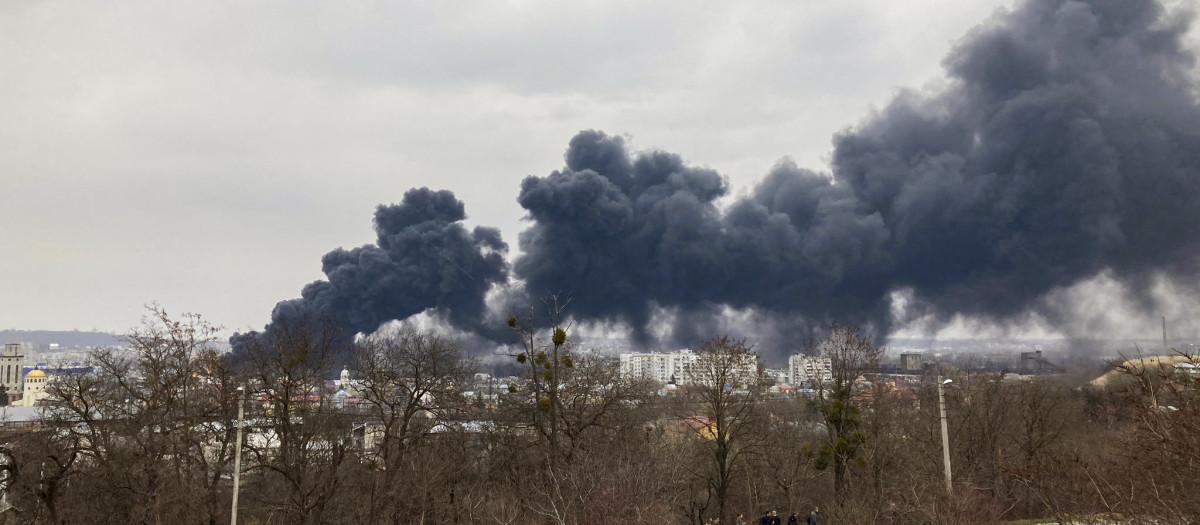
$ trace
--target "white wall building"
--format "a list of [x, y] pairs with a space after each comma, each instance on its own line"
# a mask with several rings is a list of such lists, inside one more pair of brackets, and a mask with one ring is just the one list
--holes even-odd
[[[691, 369], [698, 361], [699, 355], [687, 349], [667, 353], [649, 352], [620, 354], [620, 374], [622, 378], [635, 378], [650, 379], [665, 383], [685, 384], [691, 381]], [[744, 356], [743, 362], [738, 364], [734, 375], [741, 378], [742, 385], [756, 382], [758, 375], [757, 356], [750, 354]]]
[[832, 368], [830, 358], [819, 356], [800, 354], [790, 356], [788, 363], [788, 382], [793, 385], [799, 385], [806, 382], [810, 384], [821, 383], [828, 383], [832, 381]]
[[626, 353], [620, 354], [620, 376], [624, 378], [649, 379], [665, 383], [671, 382], [682, 383], [686, 381], [690, 366], [695, 362], [697, 355], [687, 349], [683, 349], [673, 352], [666, 353], [652, 352]]
[[764, 376], [772, 382], [777, 384], [782, 383], [790, 383], [789, 378], [789, 372], [787, 368], [765, 368], [763, 372]]

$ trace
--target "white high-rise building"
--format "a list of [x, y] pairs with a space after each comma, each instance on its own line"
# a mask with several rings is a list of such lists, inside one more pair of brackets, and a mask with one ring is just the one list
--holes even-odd
[[832, 382], [832, 368], [830, 358], [819, 356], [800, 354], [790, 356], [788, 363], [788, 380], [790, 384], [797, 385], [804, 383], [814, 384], [819, 382], [825, 384]]
[[[635, 378], [650, 379], [664, 383], [673, 382], [677, 384], [685, 384], [693, 381], [692, 370], [700, 356], [687, 349], [667, 353], [649, 352], [620, 354], [620, 373], [622, 378]], [[757, 358], [753, 353], [743, 356], [742, 362], [736, 364], [732, 373], [738, 378], [739, 386], [755, 383], [758, 375]]]
[[650, 379], [665, 383], [671, 382], [680, 383], [686, 382], [690, 366], [695, 362], [697, 355], [687, 349], [682, 349], [674, 352], [664, 353], [654, 352], [620, 353], [620, 374], [622, 378]]

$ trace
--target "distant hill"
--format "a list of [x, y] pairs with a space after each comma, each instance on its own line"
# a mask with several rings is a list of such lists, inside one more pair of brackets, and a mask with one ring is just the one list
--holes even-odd
[[38, 349], [46, 349], [52, 344], [57, 344], [63, 348], [97, 347], [120, 345], [124, 343], [122, 336], [101, 332], [77, 331], [20, 330], [1, 330], [0, 335], [0, 344], [22, 342], [30, 342]]

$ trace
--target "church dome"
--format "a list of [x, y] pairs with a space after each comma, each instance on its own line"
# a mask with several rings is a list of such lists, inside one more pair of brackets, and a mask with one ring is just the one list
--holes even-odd
[[26, 378], [46, 378], [46, 373], [39, 369], [32, 369], [26, 376]]

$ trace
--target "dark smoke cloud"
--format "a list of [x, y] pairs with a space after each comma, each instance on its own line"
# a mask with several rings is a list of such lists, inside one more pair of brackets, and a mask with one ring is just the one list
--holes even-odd
[[1055, 287], [1067, 287], [1111, 267], [1124, 282], [1139, 281], [1159, 272], [1172, 272], [1176, 261], [1197, 259], [1199, 236], [1193, 220], [1200, 206], [1200, 117], [1188, 78], [1195, 65], [1194, 52], [1184, 47], [1182, 37], [1191, 19], [1167, 17], [1157, 1], [1033, 2], [974, 31], [944, 63], [955, 83], [938, 97], [902, 96], [862, 126], [835, 139], [834, 175], [886, 221], [892, 234], [888, 249], [893, 255], [892, 286], [911, 288], [940, 314], [958, 312], [993, 317], [1016, 315]]
[[358, 333], [370, 333], [386, 322], [406, 318], [432, 309], [457, 327], [486, 334], [493, 334], [495, 329], [479, 325], [485, 317], [484, 296], [492, 286], [507, 280], [506, 246], [497, 229], [481, 227], [468, 231], [461, 223], [466, 217], [463, 203], [450, 192], [420, 188], [406, 192], [400, 204], [378, 206], [374, 219], [378, 242], [349, 250], [339, 248], [326, 254], [322, 260], [322, 270], [328, 278], [305, 285], [300, 298], [278, 302], [264, 331], [236, 335], [231, 339], [236, 350], [254, 342], [255, 338], [268, 337], [284, 327], [312, 327], [318, 330], [336, 330], [341, 343], [345, 345]]
[[532, 296], [561, 293], [576, 297], [569, 313], [580, 319], [627, 322], [643, 341], [653, 304], [700, 306], [710, 295], [694, 283], [727, 281], [724, 239], [711, 234], [721, 227], [721, 216], [713, 202], [728, 192], [727, 182], [714, 171], [687, 167], [678, 156], [660, 152], [630, 158], [621, 139], [590, 130], [574, 137], [566, 155], [567, 167], [544, 178], [530, 177], [523, 181], [518, 201], [528, 212], [533, 225], [520, 235], [522, 254], [513, 267]]
[[[1032, 0], [974, 29], [943, 62], [951, 80], [937, 93], [906, 91], [857, 126], [835, 136], [831, 173], [816, 173], [782, 161], [745, 197], [726, 202], [730, 190], [723, 176], [662, 151], [631, 153], [621, 138], [586, 130], [571, 139], [564, 169], [522, 181], [518, 200], [529, 216], [510, 281], [503, 257], [506, 247], [495, 229], [465, 230], [463, 205], [447, 192], [411, 190], [400, 205], [380, 207], [376, 215], [378, 244], [331, 252], [323, 261], [328, 280], [309, 284], [298, 299], [278, 304], [272, 322], [333, 317], [349, 334], [372, 331], [385, 322], [434, 309], [458, 328], [503, 341], [487, 318], [483, 296], [505, 282], [506, 307], [555, 293], [573, 297], [569, 313], [577, 321], [627, 325], [638, 340], [692, 344], [709, 336], [731, 310], [754, 315], [755, 339], [773, 342], [768, 352], [793, 350], [807, 332], [832, 320], [869, 325], [881, 337], [891, 328], [891, 294], [903, 291], [912, 314], [943, 320], [957, 313], [1002, 321], [1034, 311], [1053, 319], [1060, 308], [1047, 295], [1103, 273], [1135, 290], [1161, 277], [1194, 285], [1200, 246], [1200, 109], [1194, 96], [1195, 54], [1183, 44], [1191, 19], [1150, 0]], [[669, 326], [659, 326], [664, 311], [670, 314]]]
[[843, 185], [835, 185], [828, 177], [799, 169], [787, 162], [777, 166], [749, 198], [739, 200], [723, 213], [716, 201], [728, 192], [726, 182], [714, 171], [687, 166], [679, 157], [658, 151], [630, 156], [622, 139], [587, 130], [571, 140], [566, 168], [543, 178], [526, 178], [518, 200], [528, 211], [532, 224], [520, 237], [522, 256], [513, 264], [516, 275], [523, 279], [530, 294], [561, 293], [575, 297], [570, 313], [579, 320], [626, 323], [643, 342], [652, 339], [650, 321], [656, 309], [669, 309], [673, 318], [669, 340], [688, 345], [710, 336], [723, 307], [758, 309], [760, 315], [795, 318], [791, 324], [830, 318], [868, 322], [887, 312], [879, 298], [888, 292], [886, 242], [890, 234], [879, 214], [869, 210]]
[[944, 62], [952, 80], [939, 94], [904, 93], [857, 127], [835, 137], [832, 174], [819, 174], [781, 162], [750, 195], [719, 211], [715, 201], [728, 190], [718, 174], [685, 165], [678, 157], [660, 152], [631, 155], [620, 138], [588, 130], [571, 141], [565, 169], [523, 182], [519, 200], [534, 222], [520, 238], [523, 255], [513, 265], [532, 293], [558, 290], [578, 297], [573, 314], [585, 319], [626, 322], [644, 339], [653, 308], [676, 310], [675, 341], [693, 344], [712, 324], [714, 304], [753, 309], [783, 325], [807, 327], [834, 319], [868, 324], [885, 336], [890, 324], [888, 295], [897, 290], [911, 290], [916, 311], [942, 319], [956, 313], [1001, 319], [1049, 305], [1039, 301], [1050, 291], [1075, 284], [1108, 269], [1132, 285], [1164, 273], [1193, 280], [1200, 239], [1200, 117], [1189, 80], [1196, 59], [1181, 39], [1191, 19], [1167, 14], [1159, 3], [1147, 0], [1045, 1], [1030, 1], [974, 30]]

